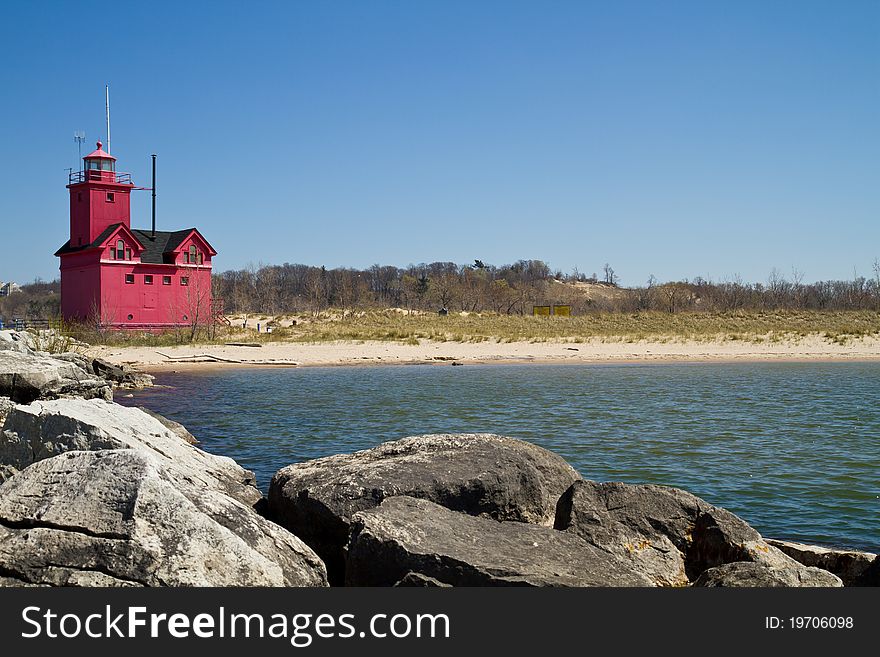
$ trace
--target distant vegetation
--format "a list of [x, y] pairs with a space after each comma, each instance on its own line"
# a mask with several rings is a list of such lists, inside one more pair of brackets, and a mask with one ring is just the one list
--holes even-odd
[[60, 281], [45, 282], [38, 279], [31, 284], [22, 285], [20, 290], [13, 293], [7, 297], [0, 297], [0, 318], [8, 322], [14, 318], [31, 319], [44, 319], [57, 317], [60, 313]]
[[652, 276], [644, 285], [631, 288], [618, 288], [616, 272], [606, 264], [601, 276], [553, 271], [541, 260], [523, 260], [498, 267], [478, 261], [471, 265], [438, 262], [401, 268], [376, 265], [366, 270], [325, 268], [294, 264], [274, 265], [220, 273], [214, 277], [215, 297], [223, 298], [229, 313], [297, 314], [312, 313], [316, 315], [332, 308], [344, 312], [397, 307], [409, 310], [447, 310], [508, 315], [531, 315], [533, 305], [554, 303], [571, 305], [575, 315], [603, 312], [629, 313], [651, 311], [674, 313], [690, 311], [718, 312], [784, 310], [794, 311], [811, 310], [829, 311], [880, 310], [880, 263], [875, 262], [871, 279], [859, 276], [851, 280], [804, 283], [802, 275], [795, 271], [788, 278], [774, 269], [766, 283], [745, 283], [738, 278], [718, 283], [700, 279], [661, 283]]
[[387, 311], [357, 312], [343, 320], [339, 314], [323, 313], [316, 318], [301, 319], [294, 325], [279, 316], [269, 323], [276, 326], [272, 334], [260, 334], [263, 341], [322, 342], [340, 340], [382, 340], [416, 344], [422, 340], [441, 342], [510, 342], [519, 341], [542, 342], [555, 341], [576, 343], [589, 341], [620, 342], [687, 340], [740, 340], [752, 342], [796, 341], [806, 336], [818, 334], [830, 341], [843, 343], [850, 339], [880, 334], [880, 314], [875, 311], [758, 311], [670, 313], [655, 311], [633, 313], [615, 312], [593, 312], [580, 316], [562, 318], [488, 314], [452, 314], [445, 316], [423, 312], [411, 314]]
[[[526, 260], [498, 267], [478, 261], [473, 264], [433, 263], [402, 268], [376, 265], [366, 270], [325, 268], [288, 264], [222, 272], [214, 276], [214, 297], [224, 299], [226, 316], [236, 318], [232, 327], [203, 327], [196, 336], [198, 341], [221, 342], [245, 338], [265, 341], [390, 340], [414, 343], [420, 340], [451, 341], [561, 341], [666, 339], [789, 340], [816, 333], [837, 342], [880, 333], [880, 264], [875, 262], [871, 278], [805, 283], [797, 272], [787, 277], [774, 270], [765, 283], [745, 283], [738, 279], [713, 283], [702, 279], [661, 283], [652, 277], [643, 286], [620, 288], [613, 268], [606, 264], [600, 276], [555, 272], [540, 260]], [[22, 291], [0, 300], [0, 317], [34, 319], [57, 317], [59, 310], [59, 284], [38, 282], [22, 286]], [[95, 326], [67, 327], [79, 339], [92, 343], [167, 345], [192, 341], [192, 331], [182, 330], [156, 335], [107, 332]], [[532, 305], [570, 304], [572, 318], [531, 317]], [[269, 334], [240, 329], [244, 316], [274, 330]], [[448, 309], [448, 316], [437, 316], [440, 308]]]

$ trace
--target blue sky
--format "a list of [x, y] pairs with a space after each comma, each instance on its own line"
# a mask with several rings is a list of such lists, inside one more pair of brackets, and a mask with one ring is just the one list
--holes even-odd
[[[137, 184], [149, 186], [149, 154], [158, 153], [159, 229], [198, 226], [219, 252], [217, 270], [262, 263], [298, 262], [331, 267], [482, 259], [497, 264], [524, 258], [545, 259], [554, 269], [598, 272], [609, 261], [626, 284], [642, 284], [652, 273], [662, 280], [693, 278], [765, 280], [773, 267], [787, 275], [795, 267], [809, 280], [870, 275], [880, 240], [880, 2], [746, 1], [593, 2], [379, 1], [366, 2], [4, 3], [0, 13], [2, 157], [0, 161], [0, 281], [57, 277], [55, 251], [68, 237], [67, 167], [77, 166], [74, 130], [85, 130], [89, 149], [104, 132], [104, 83], [111, 84], [112, 149], [122, 171], [131, 171]], [[149, 193], [135, 192], [133, 226], [149, 224]]]

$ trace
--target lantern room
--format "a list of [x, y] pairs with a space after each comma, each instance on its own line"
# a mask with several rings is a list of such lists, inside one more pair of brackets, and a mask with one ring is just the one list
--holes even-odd
[[103, 150], [102, 146], [102, 142], [98, 141], [96, 145], [97, 149], [83, 158], [84, 164], [84, 168], [83, 173], [86, 180], [100, 180], [112, 182], [116, 182], [115, 172], [116, 166], [116, 158]]

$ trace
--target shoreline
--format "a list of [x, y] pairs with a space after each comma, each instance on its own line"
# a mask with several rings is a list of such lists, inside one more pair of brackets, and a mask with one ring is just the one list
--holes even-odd
[[800, 339], [772, 342], [751, 342], [719, 340], [639, 341], [635, 342], [591, 340], [584, 342], [423, 342], [413, 345], [396, 342], [352, 342], [348, 341], [312, 343], [274, 342], [262, 343], [260, 348], [222, 345], [184, 345], [168, 347], [122, 347], [92, 346], [85, 352], [92, 358], [101, 358], [118, 365], [128, 365], [152, 374], [176, 371], [192, 371], [236, 368], [323, 367], [353, 367], [396, 365], [481, 365], [574, 364], [643, 364], [797, 362], [880, 362], [880, 338], [861, 338], [844, 344], [834, 343], [817, 336], [808, 336]]

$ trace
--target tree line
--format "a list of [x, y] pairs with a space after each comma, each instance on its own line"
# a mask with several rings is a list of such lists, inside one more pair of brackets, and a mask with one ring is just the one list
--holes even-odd
[[[616, 271], [606, 263], [601, 275], [554, 271], [542, 260], [521, 260], [498, 267], [478, 260], [464, 266], [446, 261], [400, 267], [376, 264], [366, 269], [320, 267], [298, 264], [254, 266], [214, 274], [212, 296], [223, 300], [226, 314], [257, 313], [265, 315], [319, 313], [333, 309], [345, 314], [355, 311], [396, 307], [412, 311], [487, 312], [512, 315], [529, 315], [534, 305], [561, 304], [570, 305], [573, 313], [662, 311], [672, 313], [692, 311], [823, 310], [880, 310], [880, 261], [874, 261], [871, 277], [855, 276], [851, 279], [805, 283], [797, 270], [786, 276], [774, 268], [766, 282], [748, 283], [737, 277], [719, 282], [696, 279], [660, 283], [653, 275], [641, 286], [620, 288]], [[40, 319], [57, 317], [60, 312], [60, 282], [34, 281], [7, 297], [0, 297], [0, 318]]]
[[31, 283], [22, 285], [20, 289], [6, 297], [0, 297], [0, 318], [9, 321], [15, 318], [27, 319], [32, 320], [53, 318], [60, 315], [60, 281], [43, 282], [40, 278]]
[[574, 313], [661, 311], [673, 313], [687, 311], [796, 310], [851, 310], [880, 309], [880, 262], [874, 261], [872, 277], [856, 276], [852, 279], [804, 283], [802, 274], [795, 270], [787, 277], [774, 268], [766, 282], [748, 283], [737, 277], [717, 283], [700, 278], [661, 283], [653, 276], [642, 286], [620, 288], [616, 271], [606, 263], [602, 276], [554, 271], [542, 260], [520, 260], [512, 264], [496, 266], [477, 260], [465, 266], [446, 261], [400, 267], [377, 265], [362, 270], [349, 268], [332, 269], [296, 264], [270, 265], [223, 272], [214, 276], [214, 296], [224, 299], [227, 313], [241, 312], [275, 314], [319, 313], [332, 308], [343, 311], [396, 307], [408, 310], [487, 312], [502, 314], [531, 314], [533, 305], [570, 304]]

